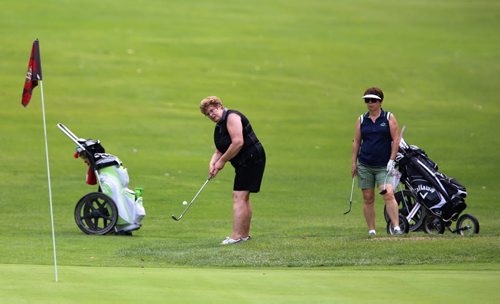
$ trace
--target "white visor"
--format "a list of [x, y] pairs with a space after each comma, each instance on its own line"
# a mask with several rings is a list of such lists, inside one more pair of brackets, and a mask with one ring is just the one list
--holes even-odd
[[382, 98], [374, 94], [367, 94], [362, 97], [364, 99], [371, 98], [379, 100], [382, 100]]

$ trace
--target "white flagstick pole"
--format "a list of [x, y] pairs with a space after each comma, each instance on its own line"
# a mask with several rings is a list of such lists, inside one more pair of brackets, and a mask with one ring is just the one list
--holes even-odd
[[58, 282], [57, 260], [56, 255], [56, 246], [54, 226], [53, 206], [52, 201], [51, 181], [50, 172], [49, 160], [48, 145], [48, 141], [46, 124], [46, 120], [44, 102], [43, 85], [41, 80], [39, 80], [40, 86], [42, 105], [42, 111], [44, 130], [45, 143], [46, 161], [47, 171], [48, 183], [49, 201], [50, 205], [51, 225], [52, 231], [53, 251], [54, 261], [55, 281]]

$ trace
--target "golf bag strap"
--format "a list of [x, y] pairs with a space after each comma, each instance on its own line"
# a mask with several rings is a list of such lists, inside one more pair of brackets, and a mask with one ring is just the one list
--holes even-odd
[[96, 162], [95, 166], [97, 170], [112, 166], [118, 166], [122, 165], [122, 163], [120, 159], [113, 155], [105, 153], [98, 153], [94, 154], [95, 158], [96, 158]]

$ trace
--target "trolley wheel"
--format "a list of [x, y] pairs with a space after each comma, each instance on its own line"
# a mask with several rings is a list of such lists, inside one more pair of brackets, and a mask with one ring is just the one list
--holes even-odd
[[480, 233], [479, 232], [480, 228], [479, 222], [476, 217], [470, 214], [462, 214], [458, 219], [456, 224], [456, 228], [455, 232], [461, 235], [467, 235], [467, 236]]
[[443, 234], [445, 230], [446, 227], [444, 221], [440, 218], [429, 213], [427, 215], [423, 224], [424, 231], [429, 234]]
[[[413, 209], [415, 208], [417, 203], [414, 194], [409, 190], [403, 190], [395, 193], [394, 195], [399, 207], [399, 214], [403, 215], [407, 218], [409, 225], [409, 231], [416, 231], [420, 229], [425, 219], [425, 209], [421, 204], [418, 208], [412, 218], [408, 219], [408, 216]], [[384, 205], [384, 216], [387, 223], [389, 218]]]
[[99, 192], [92, 192], [82, 197], [78, 202], [75, 208], [74, 215], [77, 226], [86, 234], [94, 234], [103, 235], [112, 231], [118, 219], [118, 212], [115, 202], [108, 196]]
[[[409, 231], [410, 226], [405, 216], [401, 214], [399, 214], [399, 224], [401, 231], [405, 234], [407, 234]], [[388, 234], [393, 235], [395, 234], [393, 224], [392, 226], [392, 222], [388, 221], [386, 229]]]

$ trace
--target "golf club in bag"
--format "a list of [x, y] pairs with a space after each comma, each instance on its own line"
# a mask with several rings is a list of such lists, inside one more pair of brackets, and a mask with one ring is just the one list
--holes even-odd
[[192, 199], [191, 201], [179, 216], [177, 217], [174, 215], [171, 216], [173, 220], [178, 221], [180, 221], [195, 201], [198, 196], [208, 183], [211, 180], [212, 176], [209, 176], [207, 179], [195, 195]]

